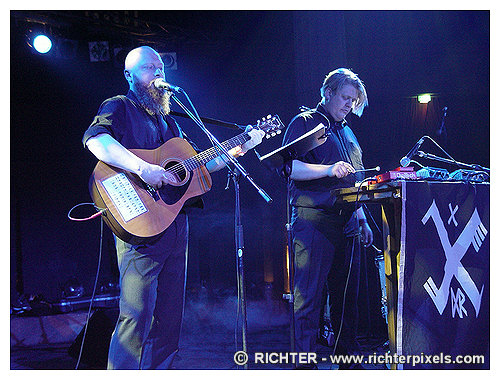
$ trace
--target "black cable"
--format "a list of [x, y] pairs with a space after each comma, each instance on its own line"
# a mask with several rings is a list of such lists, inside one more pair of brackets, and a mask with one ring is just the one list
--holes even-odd
[[363, 204], [362, 206], [365, 212], [365, 214], [367, 214], [372, 222], [375, 226], [379, 234], [382, 234], [382, 232], [380, 228], [376, 222], [372, 214], [366, 205], [367, 204]]
[[102, 256], [103, 234], [103, 220], [101, 217], [100, 230], [100, 237], [99, 252], [98, 265], [92, 294], [87, 314], [85, 326], [81, 344], [79, 354], [75, 368], [76, 371], [80, 364], [81, 359], [85, 340], [89, 323], [91, 311], [92, 311], [93, 302], [95, 297], [96, 291], [99, 275], [101, 263]]
[[[354, 235], [352, 244], [350, 261], [349, 266], [348, 274], [346, 279], [346, 283], [344, 289], [341, 318], [339, 327], [335, 343], [333, 350], [333, 356], [335, 354], [342, 330], [345, 312], [345, 307], [347, 291], [349, 281], [352, 268], [353, 257], [354, 253], [355, 241], [357, 240], [359, 245], [360, 238], [356, 239], [356, 237], [359, 237], [359, 233]], [[361, 189], [363, 182], [374, 179], [374, 177], [370, 177], [364, 179], [359, 185], [357, 192], [355, 204], [355, 213], [358, 208], [359, 197]], [[357, 227], [358, 231], [360, 226], [358, 218], [356, 214]]]
[[[105, 214], [106, 210], [106, 209], [99, 208], [93, 203], [88, 202], [84, 202], [76, 205], [72, 207], [69, 211], [67, 215], [70, 220], [75, 221], [81, 222], [90, 220], [102, 215], [103, 214]], [[76, 218], [71, 216], [72, 211], [81, 206], [85, 206], [86, 205], [91, 205], [99, 211], [90, 216], [85, 218]]]

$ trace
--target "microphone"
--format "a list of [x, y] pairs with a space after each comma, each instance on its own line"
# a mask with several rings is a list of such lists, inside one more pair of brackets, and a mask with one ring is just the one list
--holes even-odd
[[442, 118], [440, 126], [436, 132], [438, 136], [442, 136], [441, 135], [446, 133], [445, 126], [445, 118], [447, 115], [448, 106], [447, 108], [446, 106], [440, 110], [444, 112]]
[[159, 78], [155, 80], [154, 79], [153, 85], [158, 89], [162, 89], [171, 92], [182, 92], [182, 89], [179, 87], [168, 83], [164, 80], [165, 79]]
[[407, 154], [406, 156], [402, 157], [400, 161], [400, 165], [403, 167], [407, 167], [409, 164], [411, 159], [416, 153], [420, 148], [424, 141], [426, 136], [423, 136], [411, 149]]

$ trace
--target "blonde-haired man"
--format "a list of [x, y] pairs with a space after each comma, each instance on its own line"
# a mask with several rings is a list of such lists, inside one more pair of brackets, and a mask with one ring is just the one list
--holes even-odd
[[[359, 240], [366, 246], [372, 245], [373, 235], [362, 208], [339, 207], [335, 202], [334, 189], [353, 186], [362, 176], [355, 170], [363, 168], [361, 148], [353, 132], [347, 125], [345, 118], [351, 111], [360, 117], [368, 101], [365, 87], [356, 74], [344, 67], [327, 74], [320, 91], [321, 100], [317, 107], [296, 116], [290, 123], [284, 137], [283, 146], [311, 130], [321, 123], [326, 126], [328, 137], [325, 143], [299, 157], [295, 157], [285, 164], [284, 171], [290, 179], [288, 188], [292, 210], [292, 231], [295, 260], [294, 312], [295, 320], [295, 348], [297, 352], [315, 352], [322, 302], [323, 289], [327, 284], [330, 297], [330, 315], [336, 338], [340, 335], [336, 354], [355, 353], [360, 350], [356, 342], [357, 300], [359, 264], [359, 249], [355, 247]], [[297, 368], [314, 368], [314, 365], [304, 365]]]

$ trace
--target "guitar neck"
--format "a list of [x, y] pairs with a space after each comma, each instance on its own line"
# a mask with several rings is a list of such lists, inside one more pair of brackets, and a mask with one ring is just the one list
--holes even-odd
[[[183, 163], [187, 170], [193, 170], [204, 165], [220, 155], [218, 151], [215, 147], [212, 147], [190, 158], [183, 161]], [[250, 137], [247, 132], [245, 132], [221, 143], [222, 146], [226, 152], [233, 148], [242, 144], [250, 140]]]

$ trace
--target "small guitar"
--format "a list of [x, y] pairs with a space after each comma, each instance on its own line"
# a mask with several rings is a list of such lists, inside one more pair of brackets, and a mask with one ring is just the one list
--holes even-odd
[[[193, 197], [201, 195], [209, 191], [212, 185], [212, 181], [205, 164], [218, 156], [217, 150], [213, 147], [198, 154], [186, 140], [177, 137], [169, 140], [158, 148], [150, 150], [144, 149], [130, 149], [134, 154], [148, 162], [162, 166], [176, 178], [177, 182], [166, 185], [157, 190], [143, 181], [139, 176], [99, 161], [90, 177], [90, 193], [95, 206], [106, 211], [101, 215], [115, 235], [127, 242], [134, 244], [153, 238], [167, 229], [177, 216], [187, 200]], [[267, 139], [280, 133], [283, 125], [278, 116], [264, 118], [252, 127], [266, 131]], [[250, 140], [248, 133], [244, 132], [222, 143], [223, 148], [227, 151]]]

